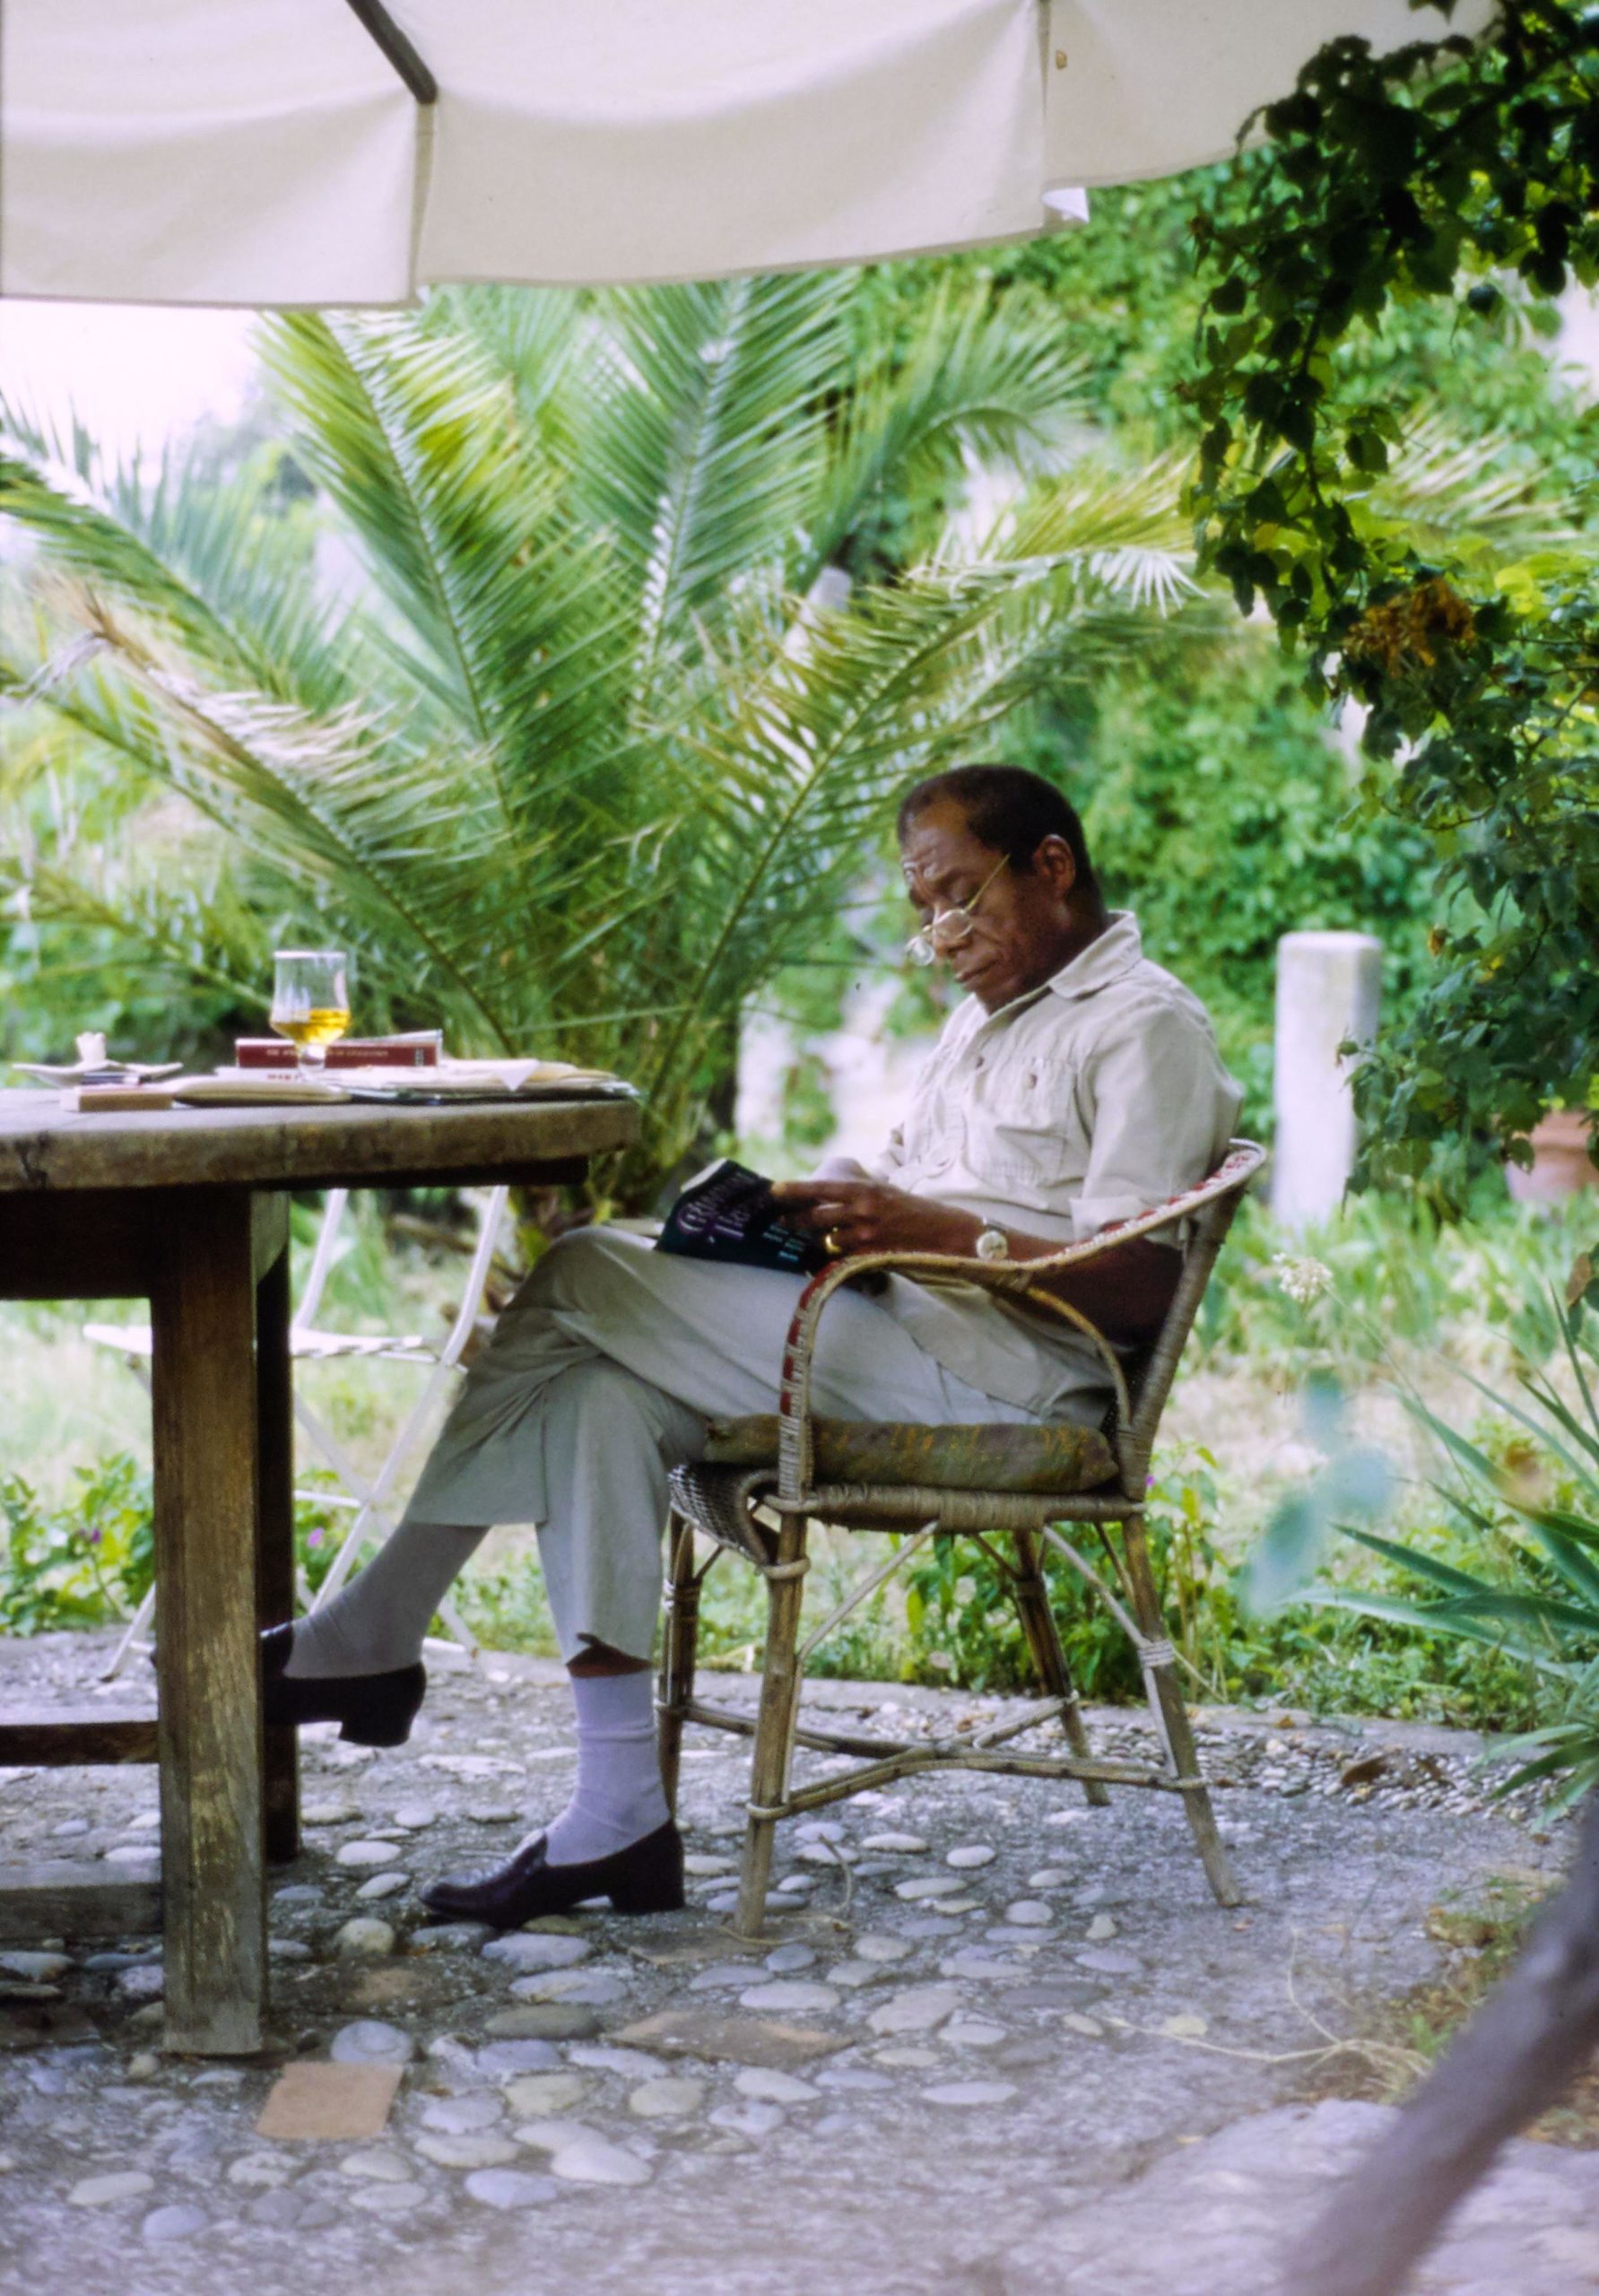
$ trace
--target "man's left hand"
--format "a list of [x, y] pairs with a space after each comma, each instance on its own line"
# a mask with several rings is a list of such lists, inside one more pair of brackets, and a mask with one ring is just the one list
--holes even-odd
[[776, 1183], [773, 1193], [785, 1221], [821, 1236], [830, 1252], [839, 1257], [874, 1252], [927, 1252], [969, 1257], [980, 1224], [973, 1215], [868, 1178], [826, 1178]]

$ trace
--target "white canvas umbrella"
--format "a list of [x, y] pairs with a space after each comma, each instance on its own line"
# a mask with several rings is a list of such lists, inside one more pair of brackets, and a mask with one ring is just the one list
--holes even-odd
[[[1225, 153], [1253, 108], [1287, 91], [1308, 54], [1340, 31], [1392, 47], [1443, 23], [1398, 0], [6, 0], [0, 19], [0, 294], [101, 300], [256, 305], [403, 301], [428, 282], [467, 278], [553, 283], [635, 281], [840, 262], [1032, 234], [1073, 211], [1074, 187], [1162, 175]], [[1489, 0], [1464, 0], [1454, 28], [1477, 31], [1490, 16]]]

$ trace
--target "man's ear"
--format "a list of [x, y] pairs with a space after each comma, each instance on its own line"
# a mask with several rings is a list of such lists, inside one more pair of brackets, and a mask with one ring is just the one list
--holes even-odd
[[1044, 839], [1035, 851], [1032, 865], [1034, 873], [1043, 876], [1052, 890], [1064, 898], [1070, 895], [1077, 878], [1077, 866], [1069, 845], [1064, 837], [1053, 833]]

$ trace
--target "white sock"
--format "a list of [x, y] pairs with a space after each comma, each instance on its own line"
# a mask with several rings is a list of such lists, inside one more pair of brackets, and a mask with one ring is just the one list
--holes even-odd
[[669, 1813], [661, 1779], [656, 1743], [652, 1674], [647, 1670], [615, 1675], [571, 1676], [578, 1726], [578, 1776], [570, 1801], [546, 1830], [548, 1860], [552, 1866], [585, 1863], [628, 1848], [666, 1822]]
[[421, 1656], [423, 1638], [448, 1588], [486, 1534], [487, 1527], [413, 1523], [405, 1520], [344, 1589], [321, 1611], [296, 1622], [286, 1674], [298, 1678], [322, 1678], [385, 1672], [414, 1664]]

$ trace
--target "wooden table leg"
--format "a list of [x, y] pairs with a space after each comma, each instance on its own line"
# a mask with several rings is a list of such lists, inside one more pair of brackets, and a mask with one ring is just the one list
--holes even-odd
[[[293, 1438], [290, 1321], [289, 1201], [286, 1196], [261, 1194], [255, 1197], [256, 1357], [258, 1443], [257, 1626], [264, 1629], [292, 1619], [295, 1596], [293, 1536]], [[265, 1732], [265, 1856], [270, 1864], [294, 1860], [300, 1848], [297, 1733], [291, 1728], [274, 1728]]]
[[265, 1982], [262, 1732], [256, 1634], [256, 1400], [253, 1347], [256, 1302], [250, 1194], [243, 1189], [194, 1187], [166, 1196], [171, 1227], [162, 1239], [152, 1299], [156, 1568], [160, 1594], [158, 1656], [167, 2047], [197, 2054], [251, 2054], [260, 2049]]

